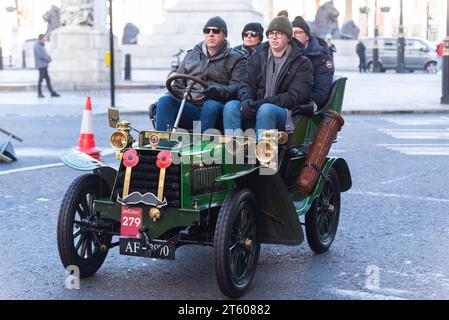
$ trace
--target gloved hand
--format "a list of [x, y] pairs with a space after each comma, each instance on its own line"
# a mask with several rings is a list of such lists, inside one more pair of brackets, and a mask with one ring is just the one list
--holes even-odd
[[203, 93], [207, 99], [207, 100], [216, 99], [218, 98], [218, 88], [214, 86], [210, 86], [205, 90], [204, 89]]
[[259, 109], [261, 105], [261, 101], [259, 100], [253, 101], [255, 100], [246, 100], [241, 103], [241, 111], [245, 119], [249, 120], [253, 120], [256, 119], [258, 109]]

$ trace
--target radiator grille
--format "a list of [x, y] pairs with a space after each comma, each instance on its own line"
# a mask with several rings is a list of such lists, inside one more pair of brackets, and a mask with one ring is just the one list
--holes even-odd
[[[159, 180], [160, 169], [156, 165], [157, 156], [158, 152], [144, 151], [139, 150], [138, 153], [140, 161], [138, 165], [132, 169], [130, 188], [130, 193], [135, 192], [139, 192], [143, 194], [150, 192], [157, 195]], [[179, 165], [172, 165], [167, 169], [166, 174], [164, 190], [164, 196], [167, 200], [169, 206], [175, 208], [181, 208], [181, 170]], [[118, 177], [115, 194], [122, 196], [123, 190], [123, 185], [126, 167], [122, 166], [121, 167]]]

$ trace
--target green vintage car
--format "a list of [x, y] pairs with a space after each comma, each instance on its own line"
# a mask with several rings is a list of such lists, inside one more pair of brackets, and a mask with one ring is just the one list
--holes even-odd
[[[79, 268], [81, 278], [92, 276], [102, 265], [110, 249], [120, 247], [120, 254], [148, 258], [175, 259], [176, 250], [183, 245], [202, 245], [214, 247], [216, 277], [222, 293], [233, 298], [241, 297], [250, 286], [256, 270], [261, 244], [297, 246], [304, 242], [303, 224], [309, 245], [316, 253], [323, 253], [330, 248], [336, 235], [340, 212], [340, 194], [349, 190], [352, 185], [350, 170], [344, 159], [327, 157], [322, 167], [317, 169], [320, 173], [312, 192], [306, 196], [297, 190], [297, 180], [308, 156], [309, 149], [326, 110], [341, 112], [346, 78], [335, 78], [331, 96], [325, 108], [319, 112], [295, 117], [296, 131], [286, 138], [284, 133], [266, 131], [266, 139], [254, 139], [249, 137], [203, 136], [179, 130], [176, 124], [170, 132], [136, 131], [127, 121], [120, 121], [117, 110], [110, 109], [109, 120], [116, 131], [111, 138], [111, 145], [117, 150], [118, 170], [106, 166], [89, 156], [78, 153], [67, 155], [62, 160], [69, 167], [90, 173], [79, 177], [70, 185], [60, 207], [57, 234], [59, 252], [64, 267], [75, 266]], [[183, 101], [179, 116], [185, 102], [193, 100], [192, 94], [196, 83], [205, 88], [206, 84], [199, 79], [177, 74], [166, 83], [170, 92], [174, 81], [183, 80], [186, 84], [185, 91], [176, 93]]]

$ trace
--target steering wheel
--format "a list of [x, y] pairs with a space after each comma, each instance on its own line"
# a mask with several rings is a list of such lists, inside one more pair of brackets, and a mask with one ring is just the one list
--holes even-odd
[[[181, 100], [185, 98], [187, 102], [196, 104], [200, 104], [207, 100], [207, 98], [204, 94], [204, 90], [208, 89], [208, 84], [200, 78], [194, 76], [183, 74], [175, 74], [167, 79], [166, 84], [167, 90], [175, 97]], [[179, 81], [176, 84], [182, 88], [176, 89], [173, 88], [173, 84], [176, 80], [184, 80], [181, 83], [188, 83], [183, 88]], [[204, 89], [200, 91], [194, 88], [198, 84]], [[192, 94], [194, 94], [198, 97], [193, 97]]]

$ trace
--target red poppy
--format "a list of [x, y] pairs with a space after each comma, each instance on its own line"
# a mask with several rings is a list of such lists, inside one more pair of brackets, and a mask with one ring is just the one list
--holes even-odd
[[161, 169], [165, 169], [171, 166], [172, 162], [171, 152], [169, 151], [163, 151], [159, 153], [157, 157], [157, 161], [156, 163], [157, 167]]
[[131, 168], [136, 167], [139, 162], [140, 159], [139, 158], [136, 150], [132, 149], [130, 149], [126, 151], [123, 156], [123, 162], [126, 167]]

